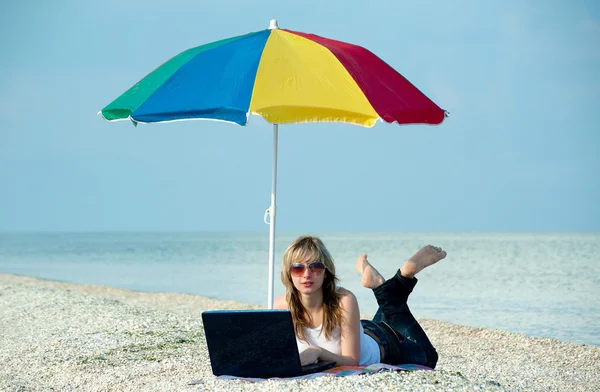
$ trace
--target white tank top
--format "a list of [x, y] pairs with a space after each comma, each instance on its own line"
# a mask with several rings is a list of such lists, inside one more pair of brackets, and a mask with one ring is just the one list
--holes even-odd
[[[332, 339], [327, 340], [324, 333], [322, 333], [322, 325], [316, 328], [305, 328], [305, 334], [308, 341], [303, 341], [297, 338], [296, 337], [299, 352], [302, 352], [311, 346], [318, 346], [338, 355], [341, 355], [341, 330], [339, 326], [332, 331]], [[380, 362], [380, 351], [377, 342], [371, 337], [365, 334], [361, 323], [360, 325], [360, 355], [359, 366], [365, 366]]]

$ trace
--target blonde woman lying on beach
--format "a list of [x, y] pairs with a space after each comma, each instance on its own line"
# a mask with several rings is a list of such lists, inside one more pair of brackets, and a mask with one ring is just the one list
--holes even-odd
[[356, 270], [362, 274], [362, 285], [373, 290], [380, 307], [372, 320], [360, 320], [359, 306], [353, 292], [337, 286], [334, 261], [322, 241], [318, 237], [302, 236], [292, 243], [285, 252], [282, 264], [282, 280], [286, 288], [286, 294], [278, 297], [273, 308], [290, 310], [294, 324], [302, 365], [323, 361], [336, 361], [338, 366], [351, 365], [369, 365], [375, 363], [385, 363], [393, 365], [412, 363], [435, 368], [438, 358], [437, 352], [407, 306], [407, 299], [417, 282], [415, 275], [423, 269], [445, 258], [447, 253], [440, 248], [429, 245], [422, 248], [405, 263], [392, 278], [386, 281], [382, 276], [367, 260], [367, 255], [363, 255], [356, 260]]

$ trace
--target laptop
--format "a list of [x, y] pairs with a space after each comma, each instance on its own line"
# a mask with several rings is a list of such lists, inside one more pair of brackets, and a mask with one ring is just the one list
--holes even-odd
[[288, 310], [216, 310], [203, 312], [202, 317], [212, 370], [215, 376], [224, 375], [255, 378], [292, 377], [318, 372], [334, 367], [337, 362], [319, 362], [305, 366], [301, 365], [291, 314]]

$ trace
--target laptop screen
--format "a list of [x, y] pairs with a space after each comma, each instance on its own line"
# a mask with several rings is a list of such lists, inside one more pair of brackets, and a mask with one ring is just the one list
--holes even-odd
[[210, 360], [214, 375], [229, 375], [243, 377], [258, 377], [262, 378], [279, 377], [291, 377], [301, 375], [302, 371], [290, 312], [286, 310], [229, 310], [225, 311], [207, 311], [202, 313], [203, 321]]

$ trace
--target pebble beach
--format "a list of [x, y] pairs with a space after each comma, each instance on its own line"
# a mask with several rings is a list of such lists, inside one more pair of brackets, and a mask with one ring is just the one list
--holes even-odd
[[468, 391], [600, 391], [600, 347], [575, 344], [548, 338], [537, 338], [496, 330], [469, 327], [428, 319], [418, 319], [440, 355], [436, 371], [390, 372], [344, 377], [322, 377], [312, 380], [271, 380], [255, 383], [242, 380], [223, 380], [212, 375], [201, 319], [202, 311], [216, 309], [249, 309], [261, 307], [230, 301], [222, 301], [188, 294], [138, 292], [102, 286], [71, 284], [0, 273], [0, 391], [307, 391]]

